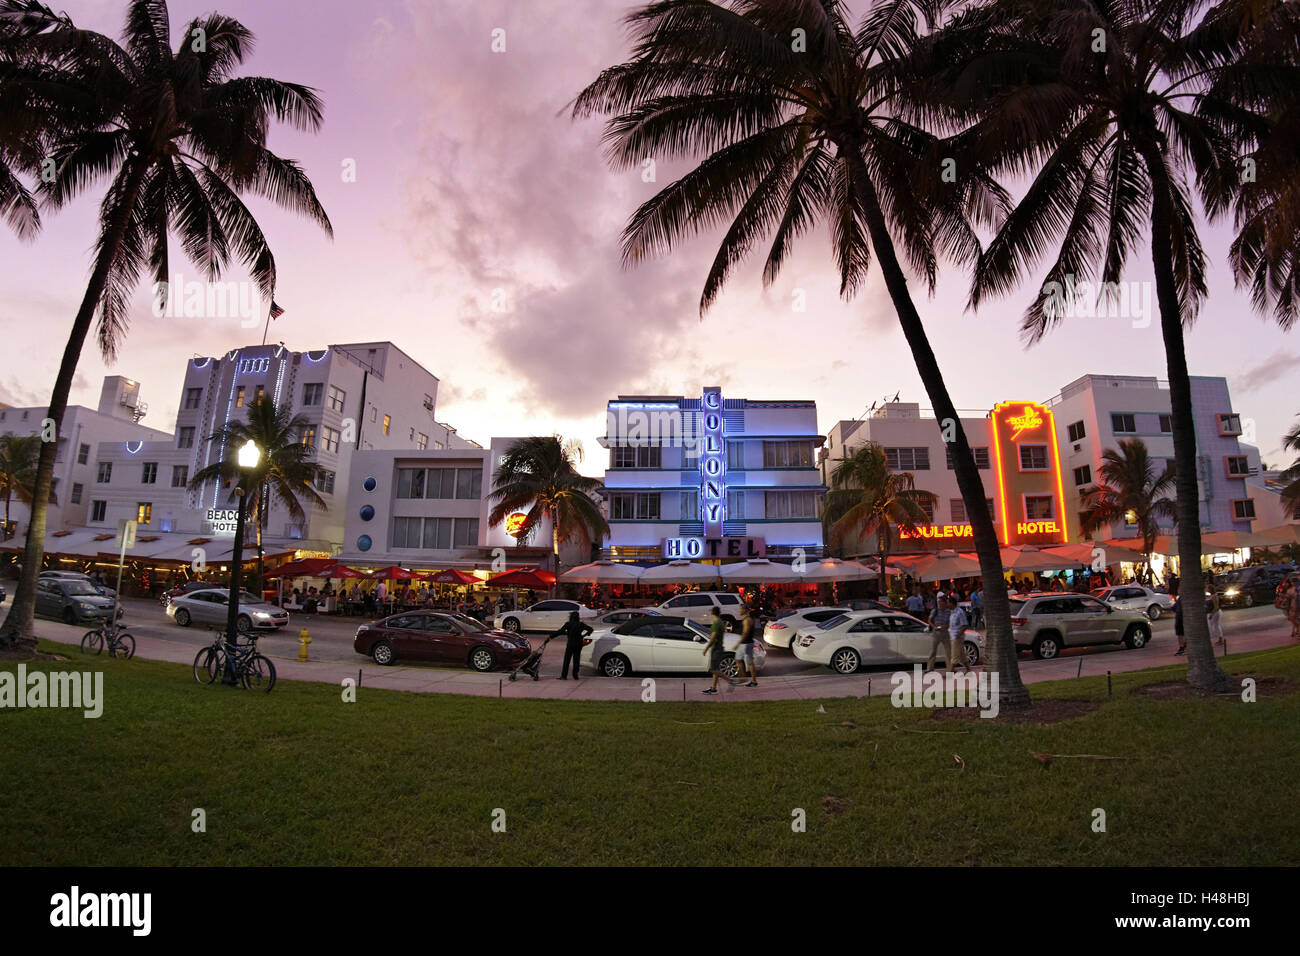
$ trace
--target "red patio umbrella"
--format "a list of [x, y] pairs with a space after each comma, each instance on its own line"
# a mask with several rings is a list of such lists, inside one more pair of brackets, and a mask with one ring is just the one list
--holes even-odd
[[377, 580], [381, 579], [390, 580], [412, 580], [417, 576], [415, 572], [396, 566], [390, 566], [370, 573], [367, 577]]
[[541, 589], [549, 589], [555, 584], [556, 578], [554, 573], [540, 569], [518, 569], [501, 573], [490, 579], [488, 583], [497, 587]]
[[423, 580], [434, 583], [443, 583], [457, 585], [472, 585], [478, 583], [479, 579], [472, 574], [456, 569], [447, 569], [428, 575], [421, 576]]
[[359, 571], [341, 564], [334, 563], [318, 571], [317, 576], [324, 578], [363, 579], [370, 577], [365, 572]]
[[321, 576], [320, 571], [337, 563], [332, 558], [309, 558], [290, 562], [266, 573], [264, 577], [268, 578], [283, 577], [314, 577]]

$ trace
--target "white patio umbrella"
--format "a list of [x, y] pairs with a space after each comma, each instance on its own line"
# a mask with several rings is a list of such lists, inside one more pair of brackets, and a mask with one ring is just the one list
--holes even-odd
[[672, 561], [667, 563], [646, 568], [639, 578], [640, 583], [647, 585], [670, 584], [705, 584], [717, 582], [719, 569], [716, 565], [699, 564], [689, 561]]
[[871, 580], [879, 577], [879, 573], [874, 569], [855, 561], [849, 561], [832, 558], [828, 558], [820, 561], [807, 562], [800, 580], [814, 583], [861, 580]]
[[1271, 535], [1266, 532], [1246, 532], [1233, 530], [1207, 533], [1202, 536], [1202, 543], [1206, 545], [1214, 545], [1221, 551], [1229, 552], [1244, 548], [1275, 547], [1280, 543], [1275, 535]]
[[806, 580], [805, 575], [794, 571], [790, 565], [773, 562], [764, 558], [724, 565], [721, 569], [721, 578], [730, 582], [771, 583], [796, 583]]
[[635, 584], [643, 575], [646, 570], [638, 566], [605, 560], [601, 560], [576, 567], [562, 574], [561, 580], [575, 582], [601, 584]]

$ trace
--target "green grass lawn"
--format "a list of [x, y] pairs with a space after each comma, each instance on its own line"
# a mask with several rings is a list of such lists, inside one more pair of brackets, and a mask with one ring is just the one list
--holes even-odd
[[[1300, 692], [1248, 703], [1221, 699], [1150, 700], [1132, 693], [1139, 684], [1182, 678], [1182, 667], [1117, 676], [1109, 700], [1104, 677], [1033, 685], [1034, 697], [1095, 698], [1106, 702], [1089, 715], [1047, 727], [987, 720], [935, 721], [924, 711], [892, 709], [887, 698], [823, 700], [762, 703], [590, 703], [476, 698], [360, 689], [357, 703], [344, 703], [336, 686], [282, 681], [270, 695], [195, 685], [188, 667], [143, 660], [87, 660], [67, 646], [41, 643], [72, 660], [38, 665], [50, 671], [97, 667], [104, 671], [104, 716], [88, 721], [77, 711], [0, 709], [0, 865], [273, 864], [838, 864], [1293, 865], [1300, 861], [1300, 818], [1295, 803], [1296, 766], [1300, 764]], [[1282, 676], [1300, 685], [1300, 647], [1227, 657], [1231, 673]], [[1027, 752], [1106, 754], [1126, 760], [1057, 760], [1045, 768]], [[207, 833], [191, 832], [193, 809], [206, 810]], [[1092, 832], [1093, 808], [1106, 810], [1107, 833]], [[791, 832], [793, 809], [806, 810], [807, 832]], [[492, 832], [492, 813], [504, 809], [507, 832]], [[822, 807], [827, 796], [850, 802], [836, 813]]]

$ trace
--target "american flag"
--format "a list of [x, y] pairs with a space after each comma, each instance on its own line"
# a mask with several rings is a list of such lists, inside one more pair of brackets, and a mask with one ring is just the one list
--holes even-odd
[[273, 301], [272, 300], [270, 308], [270, 318], [275, 319], [282, 315], [286, 311]]

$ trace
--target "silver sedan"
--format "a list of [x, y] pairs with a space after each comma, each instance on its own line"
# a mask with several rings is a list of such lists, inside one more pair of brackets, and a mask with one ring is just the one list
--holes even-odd
[[[188, 626], [192, 623], [208, 625], [225, 625], [228, 618], [229, 593], [225, 590], [210, 589], [193, 591], [187, 594], [174, 597], [168, 603], [165, 613], [181, 626]], [[254, 630], [268, 630], [282, 628], [288, 624], [288, 614], [280, 608], [267, 604], [248, 592], [241, 592], [237, 621], [237, 628], [240, 633], [248, 633]]]

